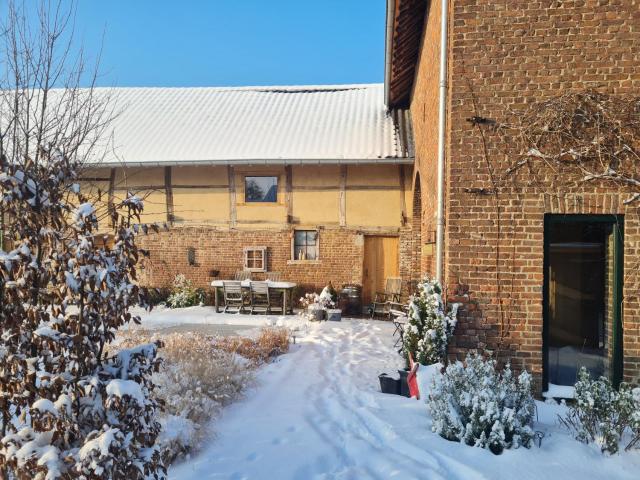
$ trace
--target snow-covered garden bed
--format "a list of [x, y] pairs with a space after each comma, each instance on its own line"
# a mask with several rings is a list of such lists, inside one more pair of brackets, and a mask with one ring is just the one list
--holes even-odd
[[255, 367], [274, 360], [289, 349], [289, 330], [281, 327], [265, 327], [260, 329], [255, 339], [238, 337], [225, 338], [188, 332], [173, 332], [136, 330], [122, 333], [114, 348], [131, 348], [137, 345], [160, 341], [162, 345], [159, 355], [162, 360], [160, 367], [152, 378], [156, 386], [152, 394], [164, 407], [158, 419], [163, 428], [157, 440], [164, 462], [168, 465], [199, 450], [204, 439], [213, 434], [213, 421], [221, 409], [241, 397], [247, 387], [253, 383]]
[[[578, 478], [582, 480], [605, 478], [635, 479], [640, 468], [640, 450], [608, 456], [602, 454], [597, 446], [580, 444], [557, 422], [558, 416], [567, 414], [566, 406], [536, 401], [533, 429], [542, 439], [540, 448], [537, 442], [529, 449], [507, 450], [498, 456], [485, 449], [472, 448], [462, 443], [447, 441], [431, 431], [433, 421], [428, 411], [425, 392], [421, 401], [380, 393], [377, 375], [382, 372], [392, 373], [403, 366], [403, 361], [393, 347], [393, 325], [388, 322], [346, 319], [339, 323], [327, 322], [307, 326], [290, 353], [256, 370], [255, 382], [240, 400], [224, 408], [214, 424], [215, 435], [205, 439], [203, 450], [188, 461], [177, 464], [169, 470], [169, 478], [184, 480], [207, 478], [267, 478], [290, 479], [298, 478], [419, 479], [497, 479]], [[184, 310], [189, 324], [204, 316], [212, 324], [229, 321], [240, 316], [213, 313], [205, 307]], [[177, 323], [181, 320], [181, 310], [173, 310]], [[265, 321], [265, 317], [254, 317], [253, 322]]]

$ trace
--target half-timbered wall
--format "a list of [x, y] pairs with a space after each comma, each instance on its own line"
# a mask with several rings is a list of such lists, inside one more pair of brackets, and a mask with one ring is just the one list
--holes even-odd
[[[401, 245], [412, 245], [411, 221], [413, 196], [411, 191], [412, 165], [329, 165], [277, 166], [187, 166], [103, 169], [87, 170], [85, 187], [103, 191], [101, 211], [106, 211], [108, 199], [121, 199], [129, 192], [142, 197], [146, 203], [142, 223], [159, 223], [162, 227], [160, 233], [149, 233], [140, 237], [140, 243], [152, 253], [144, 263], [142, 279], [151, 286], [168, 286], [178, 272], [185, 274], [201, 287], [210, 283], [210, 270], [220, 270], [219, 278], [229, 277], [242, 268], [242, 248], [249, 246], [266, 246], [268, 250], [268, 270], [280, 272], [285, 277], [311, 289], [320, 288], [331, 281], [337, 286], [347, 283], [361, 283], [364, 248], [364, 235], [394, 235], [400, 238], [399, 268], [402, 276], [410, 279], [412, 272], [411, 249]], [[277, 202], [272, 203], [245, 203], [244, 177], [248, 176], [278, 176]], [[291, 245], [293, 233], [297, 229], [319, 231], [319, 260], [296, 260], [292, 258]], [[196, 249], [196, 265], [190, 265], [187, 260], [188, 248]], [[107, 231], [108, 221], [106, 217], [102, 224]]]

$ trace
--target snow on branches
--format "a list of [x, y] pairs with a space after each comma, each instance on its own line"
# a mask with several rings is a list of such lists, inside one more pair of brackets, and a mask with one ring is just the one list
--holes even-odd
[[580, 441], [586, 443], [594, 443], [599, 446], [602, 452], [613, 454], [618, 453], [621, 443], [627, 439], [625, 450], [640, 446], [640, 387], [635, 388], [624, 382], [616, 389], [608, 378], [603, 376], [598, 379], [592, 379], [590, 374], [585, 367], [581, 367], [578, 374], [578, 380], [575, 385], [575, 400], [570, 406], [567, 415], [559, 417], [560, 423], [564, 426]]
[[13, 163], [4, 156], [0, 164], [0, 201], [5, 218], [4, 241], [9, 250], [0, 252], [0, 403], [0, 476], [7, 478], [163, 478], [164, 468], [155, 441], [161, 429], [155, 415], [159, 405], [151, 394], [155, 387], [150, 377], [159, 365], [156, 344], [145, 345], [110, 356], [105, 355], [105, 346], [113, 340], [118, 328], [131, 321], [140, 321], [128, 313], [129, 306], [146, 305], [145, 292], [137, 285], [135, 268], [140, 254], [136, 246], [132, 222], [141, 213], [141, 202], [129, 201], [126, 206], [127, 215], [118, 217], [112, 242], [105, 242], [96, 234], [97, 220], [94, 207], [78, 188], [78, 166], [65, 157], [42, 150], [40, 162]]
[[416, 295], [412, 296], [409, 307], [409, 321], [403, 336], [403, 351], [406, 357], [411, 354], [416, 362], [426, 365], [435, 364], [445, 358], [449, 340], [453, 333], [456, 324], [457, 304], [454, 304], [452, 310], [447, 313], [441, 296], [442, 290], [438, 282], [426, 277], [418, 286], [418, 291]]
[[479, 355], [469, 354], [464, 364], [460, 362], [450, 364], [443, 373], [435, 376], [428, 400], [429, 408], [433, 418], [432, 431], [449, 440], [463, 442], [467, 445], [490, 449], [494, 454], [499, 454], [505, 449], [531, 446], [534, 434], [531, 428], [535, 406], [531, 391], [531, 375], [524, 371], [516, 378], [508, 365], [499, 373], [494, 359], [485, 360]]
[[[104, 351], [120, 327], [137, 319], [128, 312], [130, 305], [146, 306], [146, 294], [136, 282], [136, 265], [142, 253], [135, 244], [134, 220], [139, 222], [143, 204], [136, 196], [121, 202], [109, 198], [110, 235], [98, 234], [98, 213], [92, 200], [80, 190], [80, 171], [84, 162], [101, 159], [102, 141], [113, 114], [109, 92], [96, 93], [92, 86], [99, 72], [87, 70], [83, 53], [73, 45], [73, 7], [66, 8], [61, 2], [45, 3], [34, 9], [10, 0], [3, 11], [0, 45], [6, 55], [0, 78], [0, 220], [0, 476], [4, 480], [98, 478], [128, 479], [163, 478], [166, 472], [155, 444], [160, 428], [155, 416], [159, 405], [151, 394], [155, 387], [150, 376], [158, 367], [157, 344], [109, 357]], [[80, 88], [80, 79], [90, 87]]]

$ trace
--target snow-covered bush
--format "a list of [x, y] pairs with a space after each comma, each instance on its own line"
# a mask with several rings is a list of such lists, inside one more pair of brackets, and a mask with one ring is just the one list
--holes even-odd
[[199, 305], [204, 303], [205, 295], [203, 290], [193, 287], [192, 282], [182, 274], [178, 274], [174, 279], [172, 292], [167, 299], [167, 304], [172, 308], [182, 308]]
[[577, 440], [586, 443], [595, 442], [600, 448], [602, 452], [616, 453], [626, 432], [632, 437], [627, 445], [627, 449], [640, 444], [640, 388], [632, 389], [628, 384], [622, 383], [617, 391], [608, 378], [602, 377], [596, 380], [592, 379], [588, 371], [583, 366], [579, 372], [575, 388], [574, 402], [570, 406], [569, 412], [564, 416], [559, 417], [560, 422], [572, 432]]
[[299, 299], [302, 309], [299, 315], [313, 319], [313, 311], [322, 310], [324, 311], [335, 306], [335, 301], [334, 299], [335, 291], [331, 285], [324, 287], [320, 294], [314, 292], [306, 294]]
[[155, 416], [159, 406], [152, 394], [155, 387], [150, 377], [159, 364], [156, 344], [147, 344], [112, 355], [104, 353], [121, 326], [140, 319], [128, 313], [132, 305], [147, 306], [146, 293], [136, 282], [136, 265], [145, 252], [136, 246], [135, 235], [141, 221], [142, 200], [127, 193], [125, 199], [112, 191], [108, 196], [81, 187], [83, 163], [99, 160], [112, 111], [107, 91], [99, 94], [91, 88], [78, 88], [80, 79], [87, 79], [84, 57], [72, 47], [73, 33], [64, 29], [72, 24], [73, 8], [43, 2], [38, 9], [11, 0], [3, 5], [0, 48], [11, 62], [3, 62], [0, 119], [0, 209], [2, 213], [0, 248], [0, 479], [119, 479], [165, 478], [166, 473], [155, 441], [161, 428]]
[[140, 321], [127, 312], [132, 305], [146, 305], [146, 294], [135, 281], [137, 259], [141, 254], [136, 245], [132, 222], [140, 216], [142, 202], [133, 197], [126, 198], [112, 213], [116, 226], [113, 245], [96, 244], [97, 215], [95, 207], [81, 194], [77, 183], [77, 165], [58, 151], [43, 150], [40, 164], [0, 163], [0, 183], [2, 208], [9, 221], [4, 230], [13, 243], [13, 250], [0, 252], [1, 331], [0, 404], [0, 468], [7, 478], [144, 478], [151, 474], [164, 477], [164, 467], [155, 441], [161, 428], [155, 416], [159, 405], [152, 395], [155, 386], [150, 376], [159, 364], [156, 344], [143, 345], [112, 356], [105, 354], [105, 347], [113, 340], [118, 329], [132, 320]]
[[463, 442], [467, 445], [486, 448], [497, 454], [508, 448], [530, 447], [534, 433], [531, 428], [534, 412], [534, 402], [531, 392], [531, 376], [525, 371], [515, 378], [508, 364], [500, 373], [496, 368], [496, 362], [492, 359], [486, 359], [474, 354], [469, 354], [465, 363], [459, 362], [449, 364], [444, 373], [435, 375], [428, 401], [429, 408], [433, 419], [432, 430], [448, 440]]
[[338, 294], [333, 285], [331, 281], [330, 281], [328, 285], [324, 288], [322, 293], [321, 294], [325, 292], [326, 289], [325, 297], [329, 297], [327, 298], [332, 302], [330, 306], [327, 308], [332, 308], [336, 306], [338, 302]]
[[448, 342], [453, 333], [456, 324], [457, 304], [453, 305], [450, 312], [446, 312], [445, 306], [441, 296], [442, 290], [438, 282], [426, 277], [418, 286], [418, 292], [411, 297], [409, 308], [409, 322], [405, 329], [403, 337], [403, 351], [406, 358], [411, 354], [416, 361], [427, 366], [441, 361], [446, 357]]
[[631, 416], [630, 425], [630, 429], [632, 433], [632, 438], [626, 448], [628, 450], [632, 448], [640, 448], [640, 387], [635, 387], [631, 392], [634, 407]]

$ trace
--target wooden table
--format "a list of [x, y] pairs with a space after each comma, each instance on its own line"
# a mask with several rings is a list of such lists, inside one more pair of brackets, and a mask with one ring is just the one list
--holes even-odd
[[[296, 283], [279, 281], [280, 282], [266, 281], [270, 290], [279, 291], [283, 293], [283, 314], [293, 313], [293, 305], [292, 296], [293, 290], [297, 285]], [[224, 280], [214, 280], [211, 284], [214, 290], [215, 308], [216, 313], [220, 312], [219, 305], [220, 307], [220, 300], [221, 296], [224, 297], [223, 290], [223, 284]], [[242, 289], [250, 290], [250, 280], [245, 280], [241, 282]]]

